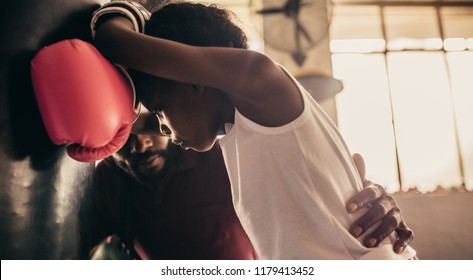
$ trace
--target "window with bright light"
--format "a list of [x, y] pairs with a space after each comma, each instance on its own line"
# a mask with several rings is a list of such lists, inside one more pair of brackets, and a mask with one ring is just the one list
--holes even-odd
[[388, 1], [381, 5], [350, 5], [336, 4], [333, 8], [333, 15], [330, 33], [332, 58], [334, 76], [344, 82], [344, 89], [337, 97], [338, 125], [352, 152], [358, 152], [365, 158], [368, 178], [386, 187], [389, 192], [416, 190], [423, 192], [434, 191], [440, 187], [473, 190], [473, 27], [473, 7], [430, 6], [426, 5], [410, 6], [389, 5]]

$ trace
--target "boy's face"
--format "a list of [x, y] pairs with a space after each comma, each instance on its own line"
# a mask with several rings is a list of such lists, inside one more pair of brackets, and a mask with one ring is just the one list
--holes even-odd
[[137, 86], [142, 104], [150, 111], [156, 114], [159, 120], [161, 132], [171, 138], [172, 142], [181, 146], [186, 149], [191, 149], [202, 152], [211, 149], [215, 142], [219, 129], [222, 125], [222, 121], [220, 120], [217, 107], [210, 105], [215, 104], [204, 91], [198, 91], [202, 88], [187, 84], [156, 78], [152, 83], [142, 84], [138, 83]]

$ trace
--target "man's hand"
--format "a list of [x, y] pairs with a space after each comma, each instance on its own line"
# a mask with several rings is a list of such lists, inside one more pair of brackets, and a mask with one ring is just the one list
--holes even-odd
[[367, 247], [375, 247], [384, 239], [394, 231], [396, 231], [398, 237], [393, 248], [396, 253], [400, 253], [404, 251], [407, 246], [413, 239], [413, 234], [412, 229], [408, 228], [402, 217], [401, 211], [397, 205], [393, 197], [387, 193], [383, 187], [377, 184], [371, 182], [365, 178], [365, 166], [363, 158], [358, 154], [354, 154], [353, 158], [363, 182], [364, 189], [349, 200], [346, 205], [348, 213], [353, 213], [363, 208], [370, 209], [350, 227], [350, 232], [354, 237], [358, 237], [379, 221], [382, 223], [370, 234], [365, 239], [363, 244]]
[[120, 238], [116, 235], [109, 236], [103, 241], [92, 249], [90, 253], [90, 259], [93, 260], [131, 260], [130, 251], [126, 248], [125, 244], [121, 242]]

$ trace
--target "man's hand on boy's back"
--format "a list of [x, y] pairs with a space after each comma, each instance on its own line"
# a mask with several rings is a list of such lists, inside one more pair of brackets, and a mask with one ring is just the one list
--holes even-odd
[[351, 198], [346, 205], [348, 213], [353, 213], [364, 208], [370, 209], [350, 227], [350, 232], [354, 237], [358, 237], [380, 220], [381, 222], [375, 230], [365, 238], [364, 245], [368, 247], [373, 247], [377, 246], [379, 242], [395, 231], [398, 238], [394, 245], [394, 250], [397, 254], [403, 252], [407, 246], [413, 240], [413, 232], [406, 224], [393, 196], [389, 195], [382, 186], [373, 183], [365, 178], [365, 166], [363, 158], [358, 154], [354, 154], [353, 158], [363, 181], [364, 189]]

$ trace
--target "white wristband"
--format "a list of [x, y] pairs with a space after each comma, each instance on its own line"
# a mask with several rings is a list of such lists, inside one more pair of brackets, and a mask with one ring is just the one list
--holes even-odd
[[133, 24], [135, 31], [143, 34], [146, 21], [148, 21], [152, 14], [144, 8], [140, 3], [132, 1], [113, 1], [105, 4], [93, 13], [92, 18], [90, 25], [92, 38], [95, 38], [97, 24], [100, 18], [101, 17], [108, 14], [119, 14], [124, 16], [130, 20]]

